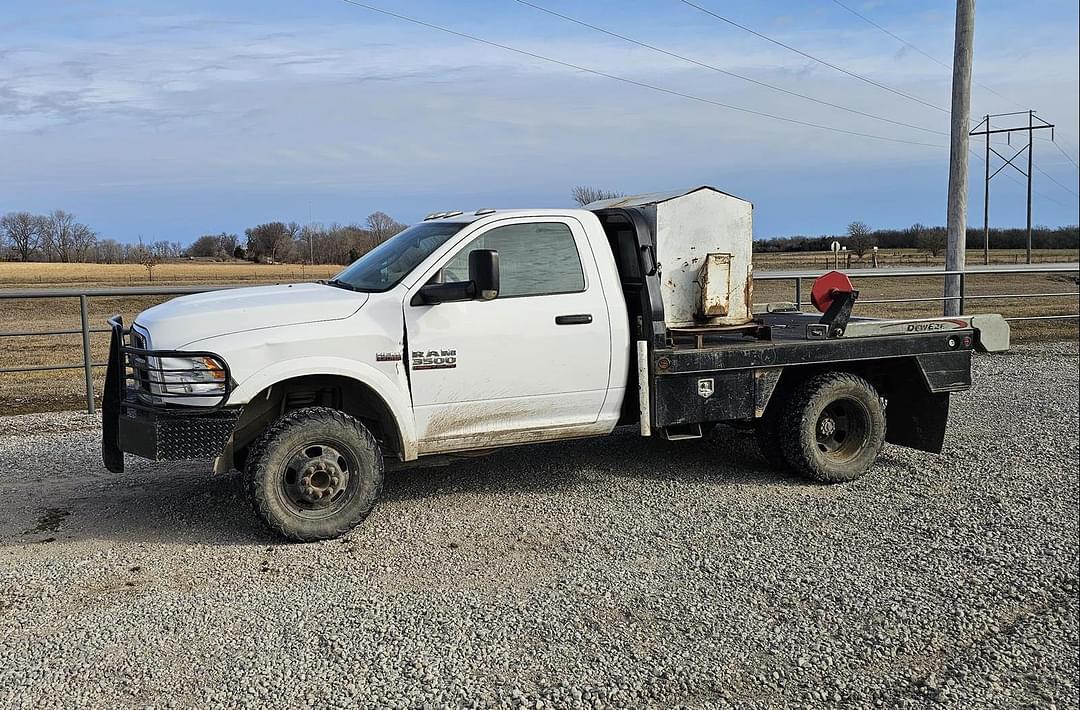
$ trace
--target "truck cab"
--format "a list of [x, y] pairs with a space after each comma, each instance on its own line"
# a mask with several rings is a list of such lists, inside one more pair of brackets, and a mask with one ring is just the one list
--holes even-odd
[[[153, 460], [213, 459], [215, 473], [241, 468], [252, 505], [267, 526], [289, 539], [305, 541], [341, 535], [363, 520], [377, 499], [385, 467], [431, 457], [453, 457], [507, 446], [609, 434], [619, 424], [636, 425], [643, 436], [698, 439], [718, 421], [754, 428], [772, 462], [823, 480], [848, 480], [868, 469], [889, 432], [894, 443], [941, 450], [949, 392], [969, 388], [971, 350], [1007, 348], [1007, 327], [1000, 318], [934, 319], [921, 330], [904, 330], [905, 321], [834, 320], [822, 331], [823, 316], [786, 309], [755, 315], [751, 310], [750, 204], [709, 187], [598, 203], [583, 209], [486, 210], [436, 213], [381, 244], [327, 282], [229, 289], [178, 298], [139, 314], [130, 328], [114, 316], [103, 415], [103, 457], [109, 470], [123, 471], [125, 453]], [[827, 414], [822, 408], [806, 433], [790, 401], [807, 399], [806, 383], [827, 381], [841, 394]], [[832, 427], [835, 463], [826, 449], [799, 452], [822, 426]], [[787, 447], [785, 429], [803, 432]]]

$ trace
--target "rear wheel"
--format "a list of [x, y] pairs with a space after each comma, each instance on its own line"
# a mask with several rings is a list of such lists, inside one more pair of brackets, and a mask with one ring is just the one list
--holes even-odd
[[784, 460], [799, 474], [824, 482], [843, 482], [855, 480], [865, 473], [873, 463], [883, 447], [885, 438], [885, 413], [878, 393], [867, 380], [849, 373], [831, 372], [814, 376], [795, 389], [780, 421], [779, 440]]
[[312, 407], [289, 412], [267, 429], [251, 448], [245, 469], [246, 488], [256, 514], [270, 529], [291, 540], [312, 541], [337, 537], [351, 530], [369, 514], [381, 490], [383, 479], [383, 460], [378, 444], [368, 430], [357, 420], [337, 410], [321, 407]]

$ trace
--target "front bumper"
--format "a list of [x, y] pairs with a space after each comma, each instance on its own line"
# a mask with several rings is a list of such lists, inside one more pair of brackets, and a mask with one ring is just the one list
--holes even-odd
[[[116, 473], [124, 472], [124, 452], [155, 461], [172, 460], [195, 460], [217, 457], [225, 447], [242, 410], [224, 407], [232, 388], [231, 375], [224, 360], [217, 354], [202, 352], [154, 351], [130, 345], [121, 319], [117, 316], [109, 320], [112, 331], [102, 407], [103, 423], [102, 458], [107, 469]], [[209, 357], [218, 362], [225, 373], [224, 393], [175, 395], [150, 392], [163, 370], [153, 363], [169, 357]], [[193, 399], [201, 401], [199, 406], [185, 404]]]

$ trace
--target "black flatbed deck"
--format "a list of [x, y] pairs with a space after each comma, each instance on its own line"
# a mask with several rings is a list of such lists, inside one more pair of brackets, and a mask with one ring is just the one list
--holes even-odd
[[[655, 400], [654, 426], [660, 427], [761, 417], [785, 370], [795, 367], [854, 371], [872, 376], [883, 392], [896, 400], [917, 390], [946, 399], [934, 406], [947, 413], [947, 393], [971, 388], [971, 360], [976, 340], [974, 329], [955, 326], [951, 330], [854, 336], [810, 337], [808, 327], [820, 322], [821, 314], [798, 312], [760, 314], [753, 329], [673, 333], [673, 339], [667, 346], [652, 348], [651, 387]], [[851, 318], [850, 324], [895, 324], [899, 322], [868, 318]]]

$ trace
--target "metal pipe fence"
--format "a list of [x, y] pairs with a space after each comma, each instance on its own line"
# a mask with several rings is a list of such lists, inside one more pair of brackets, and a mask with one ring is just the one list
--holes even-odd
[[[83, 370], [87, 412], [96, 412], [94, 389], [94, 369], [105, 367], [106, 363], [92, 361], [91, 334], [110, 332], [107, 327], [92, 327], [89, 316], [89, 298], [183, 295], [248, 286], [252, 284], [219, 285], [155, 287], [151, 286], [126, 287], [34, 289], [0, 289], [0, 300], [71, 299], [78, 301], [80, 328], [58, 330], [21, 330], [0, 332], [0, 339], [30, 337], [59, 337], [69, 335], [81, 335], [82, 362], [0, 368], [0, 374], [66, 370]], [[942, 278], [954, 275], [960, 275], [960, 295], [953, 297], [919, 297], [892, 299], [860, 300], [857, 304], [929, 303], [959, 300], [961, 314], [967, 301], [1001, 299], [1080, 298], [1080, 292], [966, 294], [966, 276], [982, 274], [1017, 274], [1074, 273], [1080, 281], [1080, 264], [1035, 264], [1018, 267], [984, 267], [970, 268], [965, 271], [947, 271], [936, 269], [855, 269], [844, 271], [854, 279], [871, 278]], [[800, 308], [810, 303], [803, 300], [803, 281], [821, 276], [824, 271], [765, 271], [754, 274], [755, 281], [791, 281], [793, 286], [794, 303]], [[1021, 321], [1080, 319], [1080, 314], [1047, 314], [1043, 315], [1010, 317], [1005, 320]]]
[[[900, 303], [937, 302], [944, 304], [951, 300], [959, 301], [960, 312], [964, 314], [966, 302], [973, 300], [1053, 298], [1080, 298], [1080, 292], [968, 294], [967, 289], [967, 276], [978, 275], [1069, 273], [1077, 274], [1080, 280], [1080, 263], [1034, 264], [1017, 267], [997, 267], [993, 266], [973, 267], [962, 270], [920, 269], [895, 269], [889, 268], [844, 270], [853, 280], [864, 278], [942, 278], [943, 287], [947, 276], [959, 276], [960, 284], [959, 295], [889, 299], [859, 299], [857, 305]], [[803, 301], [803, 282], [807, 279], [815, 279], [825, 273], [821, 271], [755, 272], [754, 281], [791, 281], [793, 285], [794, 302], [800, 309], [810, 301]], [[1010, 317], [1005, 320], [1014, 321], [1080, 319], [1080, 313], [1064, 315], [1043, 315]]]

